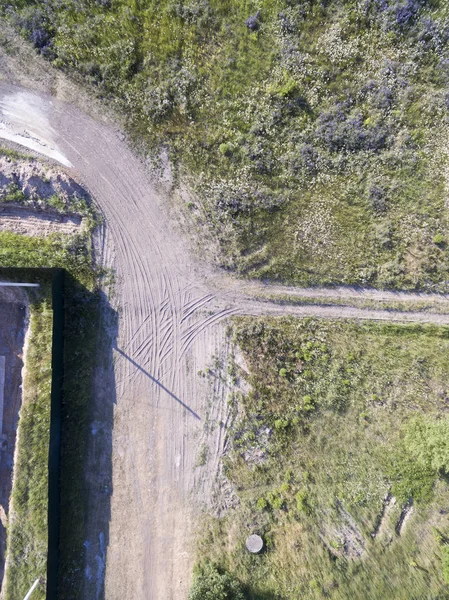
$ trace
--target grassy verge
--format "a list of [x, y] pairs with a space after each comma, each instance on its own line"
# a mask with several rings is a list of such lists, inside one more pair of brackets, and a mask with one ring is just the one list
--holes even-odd
[[[231, 375], [246, 379], [251, 386], [251, 392], [234, 400], [237, 416], [230, 436], [231, 448], [225, 460], [225, 471], [240, 500], [221, 520], [210, 517], [198, 550], [204, 564], [209, 561], [238, 580], [247, 598], [287, 600], [295, 598], [369, 599], [373, 600], [445, 597], [449, 591], [446, 562], [449, 455], [447, 441], [449, 432], [447, 375], [449, 367], [449, 329], [444, 327], [365, 324], [313, 320], [239, 318], [234, 321], [235, 340], [245, 356]], [[248, 534], [258, 533], [265, 539], [266, 551], [260, 556], [249, 556], [244, 545]]]
[[50, 412], [52, 326], [51, 289], [49, 282], [42, 279], [39, 293], [31, 301], [28, 341], [28, 349], [25, 357], [26, 373], [23, 383], [23, 395], [17, 434], [17, 443], [15, 453], [14, 478], [10, 504], [10, 517], [8, 526], [5, 600], [12, 600], [25, 596], [35, 579], [41, 578], [41, 585], [35, 592], [36, 598], [43, 600], [45, 596], [45, 585], [48, 537], [47, 513], [48, 493], [48, 463]]

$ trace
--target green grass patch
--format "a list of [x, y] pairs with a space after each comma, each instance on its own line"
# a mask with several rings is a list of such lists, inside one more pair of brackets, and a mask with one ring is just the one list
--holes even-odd
[[64, 236], [57, 233], [44, 238], [36, 238], [8, 232], [0, 232], [0, 263], [2, 267], [18, 267], [27, 268], [35, 267], [64, 268], [81, 282], [92, 285], [91, 239], [88, 233], [76, 236]]
[[[447, 387], [449, 328], [313, 320], [236, 318], [234, 322], [235, 341], [243, 351], [244, 361], [237, 366], [237, 376], [249, 382], [252, 391], [234, 400], [237, 417], [229, 434], [231, 445], [223, 467], [240, 501], [221, 519], [210, 518], [199, 545], [200, 561], [209, 561], [238, 580], [248, 599], [291, 599], [299, 597], [372, 600], [446, 597], [447, 591], [447, 522], [449, 457], [447, 449], [449, 395]], [[253, 532], [263, 536], [267, 550], [259, 556], [250, 556], [245, 548], [246, 537]]]
[[447, 214], [445, 202], [446, 134], [448, 119], [448, 6], [443, 0], [428, 2], [393, 0], [387, 2], [343, 0], [292, 2], [288, 0], [234, 1], [231, 8], [225, 0], [149, 1], [141, 4], [133, 0], [45, 2], [45, 6], [33, 0], [2, 0], [0, 4], [8, 18], [54, 65], [72, 72], [118, 106], [139, 148], [158, 162], [159, 147], [168, 147], [177, 172], [194, 189], [195, 203], [186, 207], [203, 231], [208, 230], [217, 262], [246, 276], [308, 284], [339, 282], [401, 288], [447, 289]]
[[41, 579], [42, 583], [34, 593], [37, 599], [44, 600], [47, 562], [48, 534], [47, 514], [48, 492], [48, 464], [50, 413], [52, 330], [51, 285], [42, 278], [39, 294], [35, 295], [30, 307], [30, 324], [23, 391], [22, 405], [20, 410], [16, 444], [13, 486], [10, 503], [10, 516], [8, 525], [5, 600], [12, 600], [25, 596], [36, 579]]
[[2, 156], [10, 158], [14, 160], [29, 159], [34, 159], [34, 156], [26, 154], [26, 153], [7, 147], [0, 146], [0, 156]]

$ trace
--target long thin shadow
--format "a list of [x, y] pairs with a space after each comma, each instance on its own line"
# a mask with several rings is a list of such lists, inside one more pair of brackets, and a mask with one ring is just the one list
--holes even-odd
[[181, 405], [198, 420], [201, 420], [201, 417], [162, 384], [158, 380], [120, 349], [116, 345], [115, 350], [128, 360], [132, 364], [143, 373], [169, 395]]

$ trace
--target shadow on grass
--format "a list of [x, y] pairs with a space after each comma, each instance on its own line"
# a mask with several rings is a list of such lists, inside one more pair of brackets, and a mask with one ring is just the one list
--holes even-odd
[[111, 513], [110, 501], [112, 492], [112, 443], [113, 409], [116, 401], [113, 359], [113, 349], [116, 345], [117, 333], [117, 314], [112, 308], [103, 292], [90, 292], [71, 276], [66, 274], [65, 296], [64, 357], [64, 378], [62, 412], [61, 457], [61, 504], [60, 559], [58, 599], [74, 600], [81, 597], [96, 600], [105, 600], [104, 583], [106, 556], [109, 540], [109, 525]]
[[248, 600], [286, 600], [284, 596], [281, 596], [272, 592], [262, 592], [251, 590], [253, 589], [246, 588], [244, 591], [245, 598]]

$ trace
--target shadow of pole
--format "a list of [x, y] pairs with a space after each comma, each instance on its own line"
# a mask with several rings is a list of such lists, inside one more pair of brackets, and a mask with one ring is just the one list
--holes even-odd
[[163, 385], [163, 384], [147, 371], [143, 368], [124, 352], [116, 346], [115, 349], [119, 354], [125, 358], [134, 366], [148, 377], [152, 381], [158, 385], [161, 389], [177, 402], [196, 419], [201, 420], [201, 417], [180, 399], [172, 392]]

